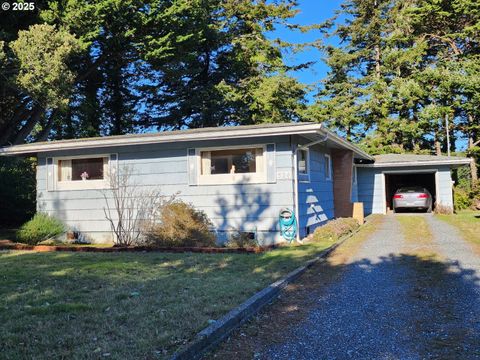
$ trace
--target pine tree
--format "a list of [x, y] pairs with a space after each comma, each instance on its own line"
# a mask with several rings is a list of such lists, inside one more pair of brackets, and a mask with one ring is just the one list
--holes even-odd
[[[162, 1], [152, 3], [153, 14], [148, 14], [147, 26], [153, 31], [146, 35], [146, 45], [145, 60], [151, 65], [156, 81], [143, 87], [149, 95], [147, 107], [153, 110], [146, 119], [145, 126], [154, 126], [168, 128], [199, 127], [272, 121], [286, 121], [297, 120], [303, 107], [305, 89], [298, 81], [286, 75], [286, 67], [283, 62], [281, 45], [266, 38], [265, 32], [274, 29], [275, 24], [293, 16], [295, 2], [288, 0], [271, 3], [264, 1], [253, 2], [246, 0], [196, 0], [192, 1], [176, 0], [168, 2]], [[259, 93], [259, 89], [269, 88], [267, 93]]]

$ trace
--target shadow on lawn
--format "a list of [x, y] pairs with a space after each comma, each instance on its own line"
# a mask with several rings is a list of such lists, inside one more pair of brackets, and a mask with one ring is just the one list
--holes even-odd
[[255, 318], [239, 329], [206, 358], [225, 359], [244, 359], [297, 358], [308, 359], [331, 358], [368, 358], [372, 359], [389, 358], [451, 358], [480, 359], [480, 284], [479, 273], [471, 269], [463, 268], [457, 263], [446, 263], [431, 257], [400, 254], [380, 258], [376, 263], [366, 259], [346, 264], [335, 264], [330, 261], [313, 267], [296, 283], [289, 286], [278, 301], [264, 310]]
[[[81, 357], [99, 357], [108, 353], [114, 358], [166, 358], [208, 324], [208, 320], [218, 318], [290, 269], [289, 264], [297, 260], [293, 254], [279, 253], [267, 260], [268, 255], [182, 254], [118, 254], [0, 253], [0, 324], [0, 350], [5, 357], [22, 356], [26, 358], [42, 354], [47, 358], [67, 356], [74, 353]], [[375, 336], [375, 311], [387, 309], [393, 329], [400, 334], [391, 340], [423, 356], [433, 353], [443, 358], [480, 356], [480, 305], [478, 295], [480, 289], [479, 274], [458, 264], [446, 264], [433, 258], [401, 254], [382, 258], [373, 263], [367, 260], [344, 264], [330, 261], [313, 267], [295, 284], [288, 287], [280, 300], [267, 308], [257, 319], [238, 332], [217, 351], [218, 358], [249, 358], [261, 349], [294, 337], [295, 327], [307, 321], [315, 307], [341, 314], [333, 324], [322, 324], [325, 336], [335, 327], [347, 337], [352, 326], [364, 336]], [[318, 337], [324, 355], [342, 358], [349, 349], [333, 354], [329, 344]], [[372, 358], [385, 353], [383, 348], [369, 349]], [[361, 316], [363, 310], [372, 312], [368, 322]]]

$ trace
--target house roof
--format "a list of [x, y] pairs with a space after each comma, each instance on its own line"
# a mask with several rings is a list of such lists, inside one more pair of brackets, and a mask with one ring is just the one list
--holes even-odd
[[125, 146], [146, 144], [214, 140], [241, 138], [251, 138], [265, 136], [292, 135], [303, 135], [314, 141], [318, 140], [327, 139], [332, 145], [351, 150], [361, 159], [374, 160], [371, 156], [356, 146], [340, 137], [318, 123], [282, 123], [280, 124], [270, 124], [218, 127], [192, 129], [139, 134], [99, 137], [52, 141], [31, 143], [0, 148], [0, 155], [25, 155], [63, 150], [112, 147], [113, 146]]
[[391, 167], [414, 166], [443, 165], [455, 165], [459, 166], [469, 164], [472, 160], [469, 158], [454, 156], [418, 155], [420, 154], [383, 154], [374, 156], [374, 163], [368, 164], [359, 164], [360, 167]]

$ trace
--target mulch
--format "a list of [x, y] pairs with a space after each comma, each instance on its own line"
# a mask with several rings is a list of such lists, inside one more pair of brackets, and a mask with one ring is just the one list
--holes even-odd
[[92, 252], [105, 253], [128, 252], [160, 252], [183, 253], [205, 253], [209, 254], [224, 253], [237, 253], [256, 254], [266, 252], [278, 247], [277, 245], [273, 245], [262, 247], [234, 248], [208, 247], [161, 247], [139, 246], [116, 246], [108, 247], [80, 246], [70, 245], [66, 246], [60, 245], [30, 245], [18, 243], [15, 243], [9, 240], [0, 240], [0, 250], [17, 250], [41, 252]]

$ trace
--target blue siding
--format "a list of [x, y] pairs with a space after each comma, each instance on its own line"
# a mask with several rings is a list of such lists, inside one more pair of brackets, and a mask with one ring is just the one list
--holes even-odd
[[358, 201], [363, 203], [365, 216], [372, 213], [383, 213], [384, 211], [385, 193], [382, 181], [383, 174], [380, 170], [372, 168], [357, 168]]
[[310, 232], [326, 221], [334, 217], [333, 180], [326, 180], [325, 171], [325, 158], [324, 154], [329, 153], [328, 149], [321, 145], [317, 145], [310, 148], [309, 153], [309, 158], [310, 174], [309, 181], [299, 181], [298, 187], [299, 209], [298, 215], [299, 221], [300, 237], [306, 236], [306, 228], [309, 227]]
[[[268, 243], [279, 241], [278, 226], [278, 214], [281, 208], [286, 207], [293, 208], [293, 194], [291, 148], [289, 136], [272, 138], [242, 139], [219, 141], [186, 142], [171, 144], [138, 145], [123, 147], [96, 149], [40, 154], [37, 172], [37, 203], [38, 209], [54, 215], [65, 221], [69, 226], [83, 232], [93, 240], [99, 242], [112, 241], [109, 225], [104, 214], [105, 201], [100, 190], [65, 190], [47, 191], [46, 157], [118, 153], [119, 170], [126, 165], [132, 168], [134, 175], [133, 181], [143, 189], [158, 188], [166, 196], [179, 192], [179, 198], [192, 204], [199, 209], [204, 210], [212, 221], [221, 239], [223, 234], [234, 229], [244, 231], [256, 231], [263, 242]], [[268, 174], [269, 183], [217, 185], [190, 185], [189, 178], [187, 152], [188, 148], [237, 145], [268, 144], [275, 143], [275, 162], [274, 174]]]

